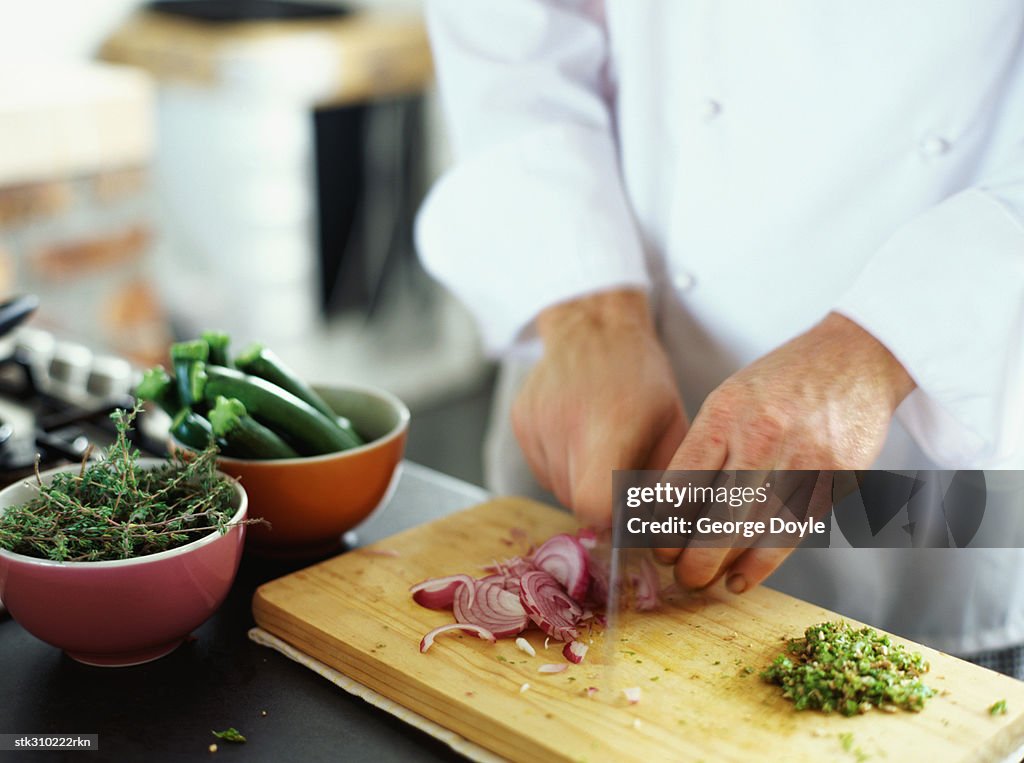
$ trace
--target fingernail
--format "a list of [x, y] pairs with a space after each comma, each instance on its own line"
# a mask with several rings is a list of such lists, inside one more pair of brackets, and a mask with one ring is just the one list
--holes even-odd
[[740, 594], [747, 590], [748, 585], [745, 576], [739, 573], [736, 573], [729, 576], [726, 582], [726, 586], [729, 591], [735, 594]]

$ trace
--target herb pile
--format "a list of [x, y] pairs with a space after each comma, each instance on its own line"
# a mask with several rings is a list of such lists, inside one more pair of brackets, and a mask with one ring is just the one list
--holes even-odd
[[856, 629], [845, 621], [811, 626], [805, 631], [804, 638], [788, 640], [787, 655], [779, 655], [761, 675], [762, 679], [783, 687], [783, 696], [793, 701], [797, 710], [816, 709], [828, 713], [837, 711], [847, 716], [866, 712], [875, 707], [888, 712], [899, 710], [920, 711], [935, 692], [920, 680], [930, 667], [919, 653], [910, 653], [901, 645], [893, 643], [888, 636], [867, 627]]
[[236, 510], [234, 484], [216, 473], [217, 450], [214, 446], [186, 460], [179, 455], [153, 470], [140, 467], [139, 454], [127, 437], [138, 410], [116, 411], [111, 415], [118, 434], [101, 462], [83, 462], [81, 470], [57, 474], [47, 486], [38, 481], [38, 495], [23, 505], [10, 507], [0, 515], [0, 548], [30, 557], [69, 562], [119, 560], [143, 556], [179, 547], [215, 530], [225, 533]]

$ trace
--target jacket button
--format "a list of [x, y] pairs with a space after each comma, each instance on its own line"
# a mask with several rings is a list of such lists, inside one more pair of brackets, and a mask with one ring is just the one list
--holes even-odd
[[707, 123], [715, 119], [721, 114], [722, 108], [721, 104], [717, 101], [712, 99], [706, 99], [701, 104], [698, 112], [701, 119]]
[[694, 287], [695, 283], [695, 278], [690, 272], [682, 271], [674, 275], [673, 279], [673, 283], [677, 291], [682, 292], [688, 291]]
[[922, 139], [919, 145], [919, 150], [922, 155], [926, 157], [938, 157], [948, 152], [951, 147], [950, 142], [941, 136], [931, 135]]

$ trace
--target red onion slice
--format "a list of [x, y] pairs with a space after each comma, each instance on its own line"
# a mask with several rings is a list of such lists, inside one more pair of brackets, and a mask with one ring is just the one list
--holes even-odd
[[658, 608], [660, 604], [659, 590], [661, 586], [660, 577], [657, 569], [649, 559], [644, 557], [641, 561], [639, 572], [631, 575], [634, 591], [634, 606], [637, 611], [650, 611]]
[[472, 586], [474, 580], [468, 575], [460, 574], [450, 576], [428, 579], [421, 582], [411, 587], [410, 591], [414, 600], [420, 605], [432, 609], [451, 609], [457, 589], [464, 585]]
[[537, 549], [532, 558], [533, 565], [538, 569], [545, 571], [561, 584], [574, 600], [582, 600], [586, 595], [590, 580], [590, 574], [588, 570], [588, 555], [586, 550], [575, 537], [567, 534], [558, 534], [548, 539]]
[[565, 641], [577, 640], [579, 634], [576, 626], [582, 613], [580, 606], [569, 596], [552, 576], [545, 572], [537, 570], [524, 574], [520, 580], [521, 585], [520, 600], [529, 618], [548, 635], [558, 640]]
[[517, 595], [506, 590], [497, 582], [473, 581], [471, 586], [460, 586], [456, 592], [453, 604], [453, 612], [457, 621], [461, 623], [471, 623], [483, 626], [499, 638], [514, 636], [523, 631], [529, 624], [529, 618]]
[[592, 528], [581, 528], [577, 533], [576, 537], [579, 542], [585, 549], [589, 551], [595, 548], [598, 544], [598, 533]]
[[563, 654], [567, 660], [577, 665], [582, 662], [589, 648], [588, 645], [577, 640], [567, 643], [563, 649]]
[[520, 585], [518, 576], [507, 573], [496, 573], [480, 579], [480, 582], [496, 584], [506, 590], [518, 595]]
[[420, 643], [420, 649], [421, 653], [427, 652], [433, 644], [435, 638], [440, 634], [454, 630], [460, 630], [472, 633], [480, 638], [485, 639], [492, 643], [496, 642], [496, 636], [488, 630], [478, 625], [465, 623], [455, 623], [440, 626], [432, 630], [425, 634]]

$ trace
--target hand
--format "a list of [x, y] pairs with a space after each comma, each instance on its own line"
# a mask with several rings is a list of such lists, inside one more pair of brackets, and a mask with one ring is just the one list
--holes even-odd
[[[833, 312], [814, 328], [737, 372], [709, 395], [668, 468], [676, 470], [829, 470], [869, 468], [882, 448], [894, 409], [914, 389], [914, 382], [893, 355], [871, 335], [846, 318]], [[660, 561], [675, 564], [675, 579], [686, 588], [703, 588], [727, 573], [727, 587], [737, 594], [761, 582], [792, 552], [791, 548], [757, 548], [751, 549], [693, 548], [656, 550]], [[830, 500], [830, 493], [815, 492], [817, 501]]]
[[538, 329], [544, 344], [544, 355], [528, 377], [513, 406], [511, 423], [537, 481], [585, 521], [596, 526], [608, 526], [611, 516], [611, 472], [615, 469], [664, 469], [686, 433], [687, 422], [666, 355], [659, 344], [650, 316], [646, 297], [639, 291], [624, 290], [597, 294], [550, 308], [538, 317]]

